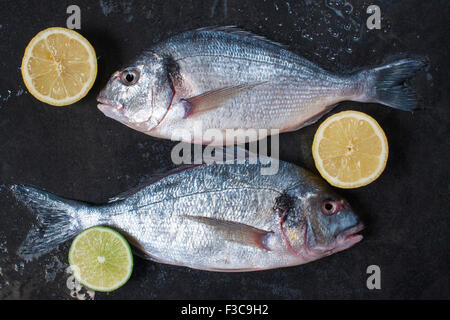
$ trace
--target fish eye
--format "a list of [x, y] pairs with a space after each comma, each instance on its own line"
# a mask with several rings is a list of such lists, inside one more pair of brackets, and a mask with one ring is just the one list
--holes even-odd
[[322, 210], [323, 214], [327, 215], [331, 215], [335, 214], [338, 210], [338, 206], [336, 202], [331, 200], [325, 200], [322, 205]]
[[124, 70], [120, 75], [120, 80], [124, 85], [129, 86], [134, 85], [139, 79], [140, 74], [138, 70]]

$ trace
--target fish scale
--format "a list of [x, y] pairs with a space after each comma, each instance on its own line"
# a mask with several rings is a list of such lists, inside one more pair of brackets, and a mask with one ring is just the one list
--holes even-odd
[[[157, 44], [145, 51], [131, 65], [115, 74], [98, 96], [99, 109], [108, 116], [146, 134], [161, 138], [214, 145], [234, 144], [234, 140], [228, 141], [222, 137], [203, 138], [211, 128], [223, 133], [228, 129], [278, 129], [273, 133], [292, 131], [314, 122], [340, 102], [346, 100], [381, 103], [402, 110], [413, 110], [417, 104], [414, 92], [406, 87], [405, 81], [425, 65], [424, 59], [401, 59], [378, 67], [345, 74], [333, 74], [283, 47], [262, 37], [231, 27], [201, 28], [200, 29], [179, 34]], [[264, 138], [265, 134], [249, 136], [238, 132], [237, 137], [251, 141]], [[126, 75], [134, 79], [132, 84], [127, 82]], [[174, 132], [180, 132], [184, 135], [174, 136]]]
[[[254, 271], [302, 264], [350, 247], [363, 238], [355, 233], [361, 229], [360, 221], [343, 199], [333, 193], [324, 182], [307, 171], [289, 163], [280, 162], [278, 174], [269, 176], [261, 175], [261, 162], [254, 163], [247, 159], [180, 169], [116, 197], [109, 204], [95, 206], [61, 198], [28, 186], [12, 186], [11, 190], [16, 199], [34, 212], [41, 223], [36, 225], [20, 248], [19, 253], [25, 258], [46, 252], [85, 229], [97, 225], [105, 225], [120, 231], [143, 257], [158, 262], [214, 271]], [[323, 211], [325, 203], [342, 208], [333, 215]]]
[[[187, 120], [186, 126], [191, 126], [193, 121], [201, 121], [205, 129], [222, 127], [229, 128], [269, 128], [282, 129], [296, 125], [297, 119], [301, 117], [310, 118], [316, 110], [308, 106], [315, 103], [320, 94], [330, 95], [329, 91], [336, 92], [344, 81], [334, 77], [310, 63], [275, 44], [264, 41], [255, 42], [250, 36], [242, 39], [237, 35], [230, 36], [219, 46], [210, 45], [213, 38], [216, 43], [221, 43], [221, 39], [229, 35], [225, 33], [205, 33], [195, 38], [195, 46], [187, 46], [186, 42], [192, 43], [192, 36], [186, 35], [174, 38], [169, 42], [176, 43], [171, 51], [175, 60], [180, 64], [181, 74], [190, 74], [190, 82], [194, 83], [196, 90], [191, 91], [191, 96], [220, 87], [232, 86], [238, 83], [268, 82], [268, 84], [256, 87], [250, 91], [239, 94], [239, 98], [230, 102], [228, 108], [221, 108], [212, 111], [208, 114], [198, 116], [191, 121]], [[309, 87], [305, 89], [297, 84], [305, 80], [312, 81], [310, 77], [314, 74], [320, 79], [319, 83], [321, 92], [312, 99], [307, 95], [312, 91]], [[306, 115], [299, 115], [299, 106]], [[238, 118], [242, 121], [237, 127], [235, 123]], [[248, 106], [258, 106], [258, 112]], [[243, 60], [248, 63], [237, 63], [237, 60]], [[164, 48], [155, 48], [157, 52]], [[285, 119], [294, 119], [290, 123]], [[261, 54], [261, 49], [268, 50]], [[197, 72], [204, 69], [206, 72]], [[170, 110], [168, 115], [170, 120]], [[155, 132], [159, 131], [157, 127]]]

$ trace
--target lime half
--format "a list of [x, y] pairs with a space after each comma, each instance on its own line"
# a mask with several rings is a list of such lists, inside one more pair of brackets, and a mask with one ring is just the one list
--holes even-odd
[[127, 282], [131, 275], [133, 267], [133, 258], [130, 246], [124, 237], [116, 231], [106, 227], [100, 226], [95, 226], [82, 231], [73, 241], [69, 251], [69, 261], [74, 277], [82, 284], [91, 290], [103, 292], [110, 292], [120, 287]]

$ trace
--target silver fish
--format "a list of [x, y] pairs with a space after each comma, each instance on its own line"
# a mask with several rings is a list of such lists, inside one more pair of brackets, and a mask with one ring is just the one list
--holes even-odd
[[280, 162], [278, 175], [265, 176], [260, 174], [261, 164], [237, 163], [235, 159], [232, 165], [227, 163], [194, 166], [166, 176], [112, 199], [110, 203], [103, 205], [92, 205], [62, 198], [28, 186], [16, 185], [11, 187], [12, 193], [19, 202], [24, 204], [37, 215], [38, 225], [32, 229], [19, 250], [19, 254], [26, 258], [40, 255], [73, 237], [83, 230], [95, 225], [105, 225], [119, 230], [145, 258], [162, 263], [184, 266], [196, 269], [225, 272], [262, 270], [303, 264], [351, 247], [363, 238], [357, 233], [364, 227], [346, 201], [331, 191], [323, 181], [307, 171], [292, 164]]
[[[226, 137], [226, 129], [275, 129], [281, 132], [296, 130], [314, 122], [340, 102], [346, 100], [379, 103], [402, 110], [413, 110], [417, 105], [415, 93], [404, 85], [404, 81], [413, 76], [425, 63], [424, 59], [403, 59], [371, 69], [364, 70], [346, 75], [331, 74], [305, 59], [287, 50], [281, 45], [233, 27], [205, 28], [176, 35], [144, 52], [129, 66], [114, 73], [98, 97], [98, 108], [106, 115], [134, 129], [155, 137], [214, 145], [235, 144], [219, 137]], [[258, 137], [250, 136], [244, 137], [247, 142], [263, 138], [273, 131], [259, 132]], [[220, 134], [207, 136], [208, 129], [216, 129]]]

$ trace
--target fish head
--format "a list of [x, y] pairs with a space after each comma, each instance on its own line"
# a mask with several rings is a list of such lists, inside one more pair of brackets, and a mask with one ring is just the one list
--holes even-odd
[[325, 256], [347, 249], [362, 240], [362, 235], [357, 234], [364, 228], [363, 224], [345, 199], [331, 191], [326, 191], [322, 188], [305, 192], [304, 186], [299, 186], [289, 191], [285, 196], [290, 197], [290, 203], [285, 206], [285, 214], [281, 224], [284, 239], [294, 253], [304, 258], [315, 259]]
[[116, 120], [130, 127], [139, 131], [145, 132], [149, 131], [158, 125], [162, 120], [170, 107], [174, 92], [162, 57], [151, 52], [146, 52], [133, 63], [126, 67], [116, 72], [112, 75], [104, 89], [100, 92], [97, 98], [99, 110], [103, 112], [106, 116]]
[[358, 233], [365, 227], [346, 200], [332, 192], [323, 192], [310, 196], [306, 201], [306, 209], [308, 212], [307, 248], [313, 253], [321, 255], [327, 255], [347, 249], [362, 240], [363, 236]]

